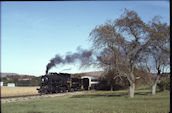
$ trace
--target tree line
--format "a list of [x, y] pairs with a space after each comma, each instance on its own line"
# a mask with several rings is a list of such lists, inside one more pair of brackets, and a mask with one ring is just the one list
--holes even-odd
[[31, 79], [25, 80], [20, 80], [18, 76], [11, 76], [13, 77], [8, 78], [10, 77], [5, 77], [1, 78], [1, 81], [3, 81], [3, 85], [6, 86], [7, 86], [8, 83], [15, 83], [15, 86], [39, 86], [41, 81], [41, 77], [32, 77]]

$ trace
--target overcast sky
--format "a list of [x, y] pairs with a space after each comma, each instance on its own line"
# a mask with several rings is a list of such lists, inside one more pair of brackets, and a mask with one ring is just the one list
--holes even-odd
[[[122, 9], [127, 8], [127, 9], [136, 11], [143, 21], [147, 22], [151, 20], [153, 17], [158, 15], [162, 17], [162, 21], [169, 23], [169, 14], [169, 1], [70, 1], [57, 1], [45, 2], [41, 1], [37, 2], [1, 2], [1, 72], [9, 72], [23, 74], [27, 74], [39, 76], [45, 74], [46, 66], [50, 59], [54, 57], [57, 54], [64, 55], [68, 52], [75, 52], [77, 47], [80, 46], [85, 49], [91, 48], [91, 44], [88, 40], [90, 31], [97, 25], [103, 24], [108, 20], [114, 20], [119, 17], [122, 12]], [[59, 72], [67, 68], [64, 72], [73, 73], [90, 71], [99, 69], [79, 69], [77, 64], [70, 65], [53, 67], [50, 72], [54, 71]]]

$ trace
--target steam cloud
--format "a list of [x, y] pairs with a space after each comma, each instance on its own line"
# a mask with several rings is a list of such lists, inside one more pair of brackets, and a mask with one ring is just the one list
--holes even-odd
[[80, 63], [86, 62], [90, 60], [92, 56], [92, 51], [90, 50], [84, 50], [79, 47], [77, 48], [77, 52], [73, 53], [69, 52], [66, 54], [65, 58], [63, 58], [59, 55], [56, 55], [54, 58], [53, 57], [47, 65], [46, 68], [46, 74], [48, 74], [48, 71], [53, 67], [59, 64], [68, 64], [76, 62], [77, 60], [81, 62]]

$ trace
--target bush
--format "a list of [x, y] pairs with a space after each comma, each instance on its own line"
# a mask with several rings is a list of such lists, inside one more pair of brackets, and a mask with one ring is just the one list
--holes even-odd
[[100, 81], [99, 79], [99, 84], [98, 84], [96, 89], [99, 90], [111, 90], [111, 85], [113, 88], [113, 90], [117, 90], [126, 89], [128, 88], [128, 84], [126, 83], [124, 84], [123, 82], [125, 81], [121, 81], [121, 83], [113, 81], [115, 82], [111, 83], [110, 85], [106, 79], [101, 79]]
[[159, 81], [161, 82], [157, 84], [158, 87], [160, 91], [169, 90], [170, 92], [170, 79], [168, 78], [164, 80]]
[[99, 80], [99, 83], [97, 87], [97, 90], [110, 90], [110, 86], [108, 84], [106, 80]]

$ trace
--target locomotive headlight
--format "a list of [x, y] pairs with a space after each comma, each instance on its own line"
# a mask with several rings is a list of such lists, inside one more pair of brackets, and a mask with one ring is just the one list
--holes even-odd
[[48, 81], [48, 79], [49, 78], [45, 77], [45, 80]]
[[43, 82], [49, 81], [48, 80], [48, 78], [46, 77], [44, 77], [40, 80]]

